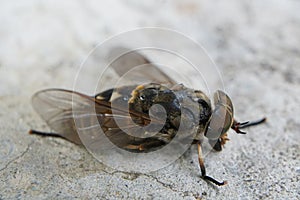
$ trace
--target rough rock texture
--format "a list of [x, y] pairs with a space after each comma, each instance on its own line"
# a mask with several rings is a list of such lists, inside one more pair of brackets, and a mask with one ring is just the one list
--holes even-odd
[[[102, 2], [94, 0], [82, 1], [67, 0], [63, 1], [45, 1], [30, 0], [1, 2], [0, 11], [0, 181], [0, 199], [87, 199], [91, 198], [108, 199], [268, 199], [300, 199], [300, 137], [299, 133], [300, 127], [300, 39], [300, 2], [292, 0], [278, 1], [221, 1], [217, 0], [187, 1], [165, 1], [161, 0], [144, 2], [137, 1], [112, 1]], [[210, 153], [205, 159], [208, 174], [221, 180], [225, 179], [229, 181], [229, 185], [222, 187], [215, 187], [200, 179], [196, 151], [194, 147], [189, 150], [173, 164], [155, 172], [147, 174], [133, 174], [116, 171], [98, 162], [83, 148], [58, 138], [44, 138], [28, 135], [28, 130], [32, 128], [49, 131], [49, 129], [33, 110], [30, 104], [31, 95], [38, 90], [52, 87], [71, 88], [80, 63], [95, 45], [116, 34], [139, 27], [151, 26], [169, 28], [185, 34], [203, 45], [220, 69], [226, 90], [233, 100], [237, 118], [242, 120], [255, 119], [265, 115], [269, 118], [267, 123], [258, 127], [249, 128], [246, 136], [229, 133], [230, 141], [221, 153]]]

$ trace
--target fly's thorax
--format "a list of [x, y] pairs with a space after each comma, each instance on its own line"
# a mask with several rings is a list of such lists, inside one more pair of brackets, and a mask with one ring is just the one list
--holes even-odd
[[[135, 88], [131, 93], [131, 97], [128, 102], [129, 110], [133, 112], [143, 113], [148, 115], [151, 108], [151, 115], [158, 118], [162, 115], [167, 114], [167, 123], [176, 123], [177, 117], [181, 114], [179, 101], [174, 92], [166, 87], [160, 84], [150, 83], [151, 84], [140, 85]], [[159, 105], [162, 107], [154, 107], [154, 105]], [[163, 107], [163, 109], [160, 108]]]
[[[140, 85], [136, 87], [131, 93], [131, 97], [128, 102], [129, 107], [130, 111], [134, 112], [138, 112], [148, 114], [151, 107], [156, 104], [160, 105], [164, 108], [167, 115], [166, 123], [163, 130], [167, 132], [171, 129], [177, 130], [181, 127], [181, 130], [186, 130], [186, 132], [195, 132], [194, 130], [196, 129], [195, 139], [197, 137], [196, 135], [204, 132], [205, 128], [209, 121], [211, 117], [212, 113], [211, 103], [208, 97], [201, 91], [188, 88], [181, 84], [175, 86], [170, 89], [160, 84], [149, 83], [151, 84]], [[151, 113], [155, 115], [160, 115], [159, 111], [155, 113]], [[133, 118], [136, 116], [132, 116], [134, 121], [139, 121]]]
[[[131, 97], [128, 102], [130, 110], [143, 113], [148, 113], [151, 107], [156, 104], [162, 105], [167, 114], [168, 119], [172, 125], [178, 128], [181, 122], [187, 126], [191, 125], [196, 126], [200, 125], [204, 127], [211, 114], [211, 104], [209, 98], [201, 91], [195, 90], [188, 88], [181, 84], [176, 85], [170, 89], [160, 84], [151, 83], [149, 84], [141, 85], [136, 87], [131, 93]], [[185, 115], [182, 117], [182, 110]]]
[[188, 129], [197, 128], [197, 132], [203, 132], [204, 128], [208, 121], [211, 115], [211, 104], [209, 99], [202, 91], [196, 90], [191, 89], [186, 87], [181, 84], [175, 88], [180, 88], [175, 90], [176, 95], [180, 102], [184, 115], [180, 116], [182, 117], [182, 122], [181, 126], [183, 126]]

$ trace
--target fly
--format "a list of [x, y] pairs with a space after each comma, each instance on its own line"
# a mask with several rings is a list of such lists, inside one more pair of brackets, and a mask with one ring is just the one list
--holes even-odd
[[[209, 98], [201, 91], [185, 87], [183, 84], [179, 84], [142, 55], [136, 52], [130, 52], [111, 65], [118, 75], [122, 76], [126, 72], [138, 65], [147, 64], [147, 68], [144, 68], [140, 75], [150, 82], [140, 85], [132, 85], [109, 89], [93, 96], [89, 96], [75, 91], [60, 89], [48, 89], [37, 92], [32, 98], [33, 107], [54, 132], [48, 133], [34, 130], [30, 130], [30, 134], [37, 134], [43, 136], [49, 136], [60, 137], [76, 144], [82, 144], [75, 124], [74, 117], [81, 115], [82, 127], [91, 127], [100, 124], [101, 128], [109, 140], [115, 145], [127, 151], [140, 152], [145, 152], [152, 151], [165, 145], [172, 141], [181, 125], [196, 127], [196, 133], [193, 137], [193, 144], [197, 144], [198, 154], [198, 159], [201, 171], [202, 178], [219, 186], [225, 185], [228, 181], [219, 181], [207, 175], [202, 154], [202, 148], [203, 138], [206, 137], [214, 150], [221, 151], [223, 147], [228, 139], [227, 134], [230, 128], [239, 134], [246, 134], [241, 129], [251, 126], [260, 124], [266, 121], [266, 117], [253, 122], [246, 122], [240, 123], [234, 119], [234, 111], [232, 102], [229, 96], [224, 92], [220, 90], [216, 91], [214, 95], [214, 107]], [[162, 127], [158, 133], [149, 137], [137, 137], [126, 133], [127, 131], [132, 132], [137, 132], [140, 127], [146, 126], [151, 123]], [[156, 120], [150, 117], [149, 111], [152, 106], [157, 104], [160, 105], [166, 110], [166, 120], [162, 122], [158, 119]], [[181, 114], [183, 101], [189, 103], [189, 109], [183, 119]], [[172, 87], [167, 87], [159, 83], [153, 83], [153, 80], [166, 80]], [[93, 133], [87, 129], [86, 134], [97, 134], [97, 130]], [[91, 115], [96, 115], [96, 120], [91, 120]], [[115, 117], [122, 123], [116, 123]], [[197, 110], [198, 115], [194, 115], [194, 110]], [[116, 90], [118, 95], [114, 97]], [[117, 116], [113, 113], [117, 110]], [[101, 146], [101, 141], [97, 141]], [[187, 123], [182, 124], [182, 121]]]

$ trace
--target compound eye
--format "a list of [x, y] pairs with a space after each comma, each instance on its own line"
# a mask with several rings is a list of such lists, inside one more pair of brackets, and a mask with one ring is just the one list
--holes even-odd
[[212, 116], [208, 125], [205, 135], [208, 138], [212, 140], [216, 140], [216, 139], [220, 138], [220, 136], [227, 132], [230, 128], [232, 123], [232, 117], [230, 113], [226, 108], [226, 107], [221, 105], [221, 106], [218, 105], [213, 112]]
[[228, 111], [232, 113], [233, 116], [233, 106], [232, 102], [230, 98], [227, 94], [220, 90], [217, 90], [214, 95], [214, 103], [216, 107], [219, 106], [225, 106]]

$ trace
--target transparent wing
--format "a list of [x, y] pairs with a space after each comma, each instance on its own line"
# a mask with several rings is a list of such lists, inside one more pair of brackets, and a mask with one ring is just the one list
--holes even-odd
[[[37, 92], [32, 98], [32, 104], [34, 108], [41, 117], [49, 126], [53, 130], [62, 137], [73, 142], [77, 144], [81, 144], [80, 138], [77, 133], [74, 117], [76, 114], [78, 117], [83, 116], [87, 116], [84, 118], [89, 118], [90, 113], [93, 100], [89, 97], [81, 94], [66, 90], [58, 89], [48, 89], [41, 91]], [[75, 108], [73, 111], [72, 107]], [[104, 107], [104, 109], [109, 109], [107, 108]]]
[[131, 50], [123, 47], [116, 47], [111, 50], [109, 55], [109, 59], [112, 63], [110, 65], [114, 70], [120, 77], [124, 76], [127, 72], [130, 73], [129, 79], [133, 78], [136, 79], [143, 80], [149, 83], [162, 83], [166, 84], [175, 85], [177, 82], [170, 77], [157, 66], [155, 65], [143, 55], [136, 51]]
[[[82, 144], [82, 140], [84, 140], [84, 144], [92, 145], [97, 148], [99, 145], [103, 148], [107, 143], [101, 131], [102, 130], [110, 141], [119, 147], [124, 148], [129, 145], [138, 142], [143, 143], [143, 138], [139, 140], [136, 138], [125, 133], [123, 129], [132, 132], [137, 132], [141, 131], [141, 127], [150, 123], [151, 119], [146, 115], [139, 113], [130, 113], [133, 115], [139, 116], [140, 121], [136, 121], [133, 123], [130, 116], [124, 110], [121, 104], [118, 108], [114, 108], [115, 112], [112, 113], [110, 102], [96, 99], [92, 97], [79, 93], [67, 90], [57, 89], [47, 89], [49, 90], [44, 90], [37, 93], [33, 96], [32, 101], [33, 106], [42, 119], [60, 136], [76, 144]], [[156, 122], [158, 125], [164, 122]], [[97, 96], [101, 96], [100, 92]], [[78, 133], [80, 133], [80, 137], [79, 137]]]

